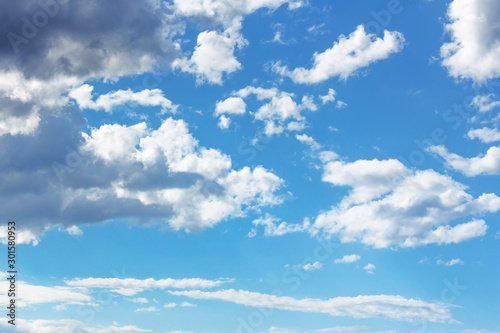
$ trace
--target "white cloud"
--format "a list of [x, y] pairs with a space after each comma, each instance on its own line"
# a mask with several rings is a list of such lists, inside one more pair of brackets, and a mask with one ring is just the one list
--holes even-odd
[[[142, 280], [129, 278], [128, 279], [112, 278], [87, 278], [85, 279], [76, 279], [64, 281], [67, 285], [73, 287], [96, 288], [104, 288], [116, 293], [127, 296], [132, 296], [144, 290], [174, 288], [174, 289], [195, 288], [212, 288], [227, 283], [234, 281], [230, 279], [208, 280], [197, 278], [173, 279], [169, 278], [165, 279], [156, 280], [152, 278]], [[137, 299], [143, 301], [143, 298]]]
[[374, 269], [375, 271], [376, 267], [374, 264], [370, 263], [366, 265], [362, 268], [368, 272], [366, 273], [373, 274], [374, 274]]
[[445, 30], [451, 35], [451, 42], [443, 44], [441, 48], [442, 65], [448, 69], [449, 73], [452, 77], [473, 79], [476, 82], [483, 82], [500, 76], [500, 31], [498, 23], [498, 17], [500, 13], [500, 2], [493, 0], [478, 0], [474, 1], [464, 0], [455, 0], [450, 3], [447, 13], [449, 23], [445, 25]]
[[482, 127], [484, 128], [470, 130], [467, 134], [467, 136], [471, 139], [478, 139], [485, 143], [488, 143], [500, 141], [500, 131], [496, 128], [492, 128]]
[[140, 308], [135, 310], [135, 312], [157, 312], [161, 310], [159, 309], [158, 309], [154, 306], [149, 306], [151, 307], [144, 308]]
[[229, 128], [230, 122], [231, 124], [231, 119], [225, 116], [226, 115], [221, 115], [218, 123], [218, 127], [222, 129], [226, 129]]
[[459, 264], [463, 265], [464, 263], [461, 259], [457, 258], [455, 259], [451, 259], [451, 260], [446, 262], [441, 260], [437, 260], [436, 264], [447, 266], [452, 266], [458, 264]]
[[336, 108], [343, 108], [348, 106], [348, 104], [342, 101], [337, 101], [336, 106]]
[[380, 248], [396, 245], [404, 247], [413, 247], [433, 243], [442, 244], [459, 243], [485, 234], [487, 227], [483, 220], [474, 220], [465, 223], [450, 225], [454, 220], [472, 215], [500, 210], [500, 198], [493, 194], [483, 194], [476, 198], [465, 192], [465, 186], [453, 180], [448, 176], [442, 175], [432, 170], [414, 171], [407, 169], [397, 160], [361, 160], [351, 163], [331, 161], [324, 166], [323, 179], [336, 185], [350, 186], [353, 190], [336, 206], [332, 207], [329, 211], [320, 213], [311, 228], [312, 235], [322, 231], [326, 236], [337, 235], [343, 243], [357, 241]]
[[176, 59], [172, 64], [173, 69], [177, 68], [184, 72], [195, 74], [197, 79], [198, 84], [206, 82], [214, 84], [222, 84], [222, 78], [223, 74], [230, 74], [240, 69], [241, 65], [234, 55], [235, 47], [241, 48], [247, 42], [239, 34], [233, 35], [227, 32], [221, 34], [215, 31], [205, 31], [198, 34], [197, 45], [193, 53], [189, 59], [185, 57]]
[[173, 308], [177, 306], [177, 303], [171, 302], [171, 303], [166, 304], [165, 303], [164, 308]]
[[363, 202], [376, 198], [390, 191], [396, 182], [400, 180], [410, 172], [402, 163], [395, 159], [383, 160], [373, 159], [375, 160], [360, 160], [350, 163], [336, 160], [330, 161], [324, 165], [324, 172], [322, 178], [323, 181], [331, 183], [337, 186], [351, 186], [352, 190], [349, 196], [350, 200], [356, 203]]
[[315, 138], [309, 137], [309, 136], [305, 134], [299, 135], [297, 133], [296, 138], [297, 140], [308, 145], [313, 151], [321, 149], [321, 145], [317, 143], [314, 139]]
[[[23, 307], [36, 304], [51, 303], [60, 303], [54, 306], [59, 306], [58, 309], [62, 311], [64, 304], [89, 304], [93, 299], [87, 294], [85, 289], [72, 287], [50, 286], [44, 286], [32, 285], [21, 281], [17, 281], [17, 288], [22, 291], [17, 299], [18, 306]], [[0, 298], [6, 302], [7, 302], [7, 296], [6, 291], [9, 289], [7, 280], [8, 274], [2, 272], [2, 280], [0, 283], [0, 287], [2, 287], [2, 291], [0, 291]]]
[[264, 226], [264, 236], [268, 237], [281, 236], [286, 234], [305, 231], [309, 228], [310, 224], [307, 219], [301, 224], [289, 224], [285, 222], [280, 222], [280, 219], [270, 215], [266, 213], [265, 217], [261, 217], [252, 221], [252, 223], [255, 227], [254, 226], [247, 236], [254, 237], [257, 233], [257, 226]]
[[319, 96], [322, 101], [323, 105], [324, 104], [335, 101], [335, 98], [336, 92], [334, 89], [330, 88], [329, 87], [328, 94], [323, 96]]
[[95, 87], [85, 84], [77, 88], [72, 89], [69, 93], [69, 97], [74, 99], [81, 109], [103, 110], [107, 112], [112, 112], [113, 108], [116, 106], [130, 103], [145, 106], [160, 106], [163, 112], [173, 112], [175, 113], [177, 106], [165, 97], [161, 89], [155, 89], [151, 90], [147, 89], [137, 92], [133, 92], [130, 88], [126, 90], [120, 90], [99, 96], [94, 102], [92, 99], [92, 92]]
[[[150, 0], [140, 0], [128, 3], [117, 8], [112, 4], [104, 4], [94, 0], [90, 0], [84, 3], [76, 3], [64, 10], [57, 10], [57, 24], [43, 25], [44, 34], [37, 33], [36, 42], [30, 42], [22, 37], [26, 42], [16, 43], [11, 40], [8, 52], [4, 54], [2, 65], [0, 69], [0, 103], [2, 107], [0, 114], [0, 135], [33, 135], [46, 116], [59, 116], [58, 112], [69, 103], [69, 99], [67, 95], [71, 88], [79, 86], [89, 80], [97, 80], [112, 81], [126, 75], [141, 74], [169, 64], [177, 52], [171, 41], [172, 33], [178, 23], [164, 19], [168, 9], [164, 6], [155, 6]], [[3, 9], [5, 15], [16, 17], [33, 17], [32, 7], [13, 3]], [[21, 27], [3, 26], [0, 33], [9, 39], [12, 34], [22, 35]], [[101, 18], [112, 16], [116, 18], [113, 25], [103, 29]], [[148, 24], [138, 24], [138, 22], [148, 22]], [[148, 36], [148, 38], [138, 38], [138, 36]], [[86, 12], [84, 16], [77, 14]]]
[[[273, 327], [262, 333], [333, 333], [337, 332], [346, 333], [367, 333], [372, 331], [368, 327], [364, 326], [339, 326], [337, 327], [328, 328], [313, 330], [302, 330], [298, 331], [294, 329], [287, 329], [283, 328]], [[389, 331], [385, 333], [390, 333]], [[383, 332], [378, 332], [381, 333]]]
[[144, 330], [132, 325], [118, 327], [115, 324], [107, 327], [93, 325], [76, 320], [70, 319], [48, 320], [25, 320], [20, 318], [16, 318], [16, 326], [7, 323], [8, 318], [0, 318], [0, 326], [5, 333], [15, 332], [22, 333], [72, 333], [76, 332], [83, 333], [132, 333], [153, 332], [150, 330]]
[[132, 302], [141, 304], [145, 304], [149, 303], [149, 300], [146, 298], [142, 297], [138, 297], [138, 298], [131, 299]]
[[83, 235], [83, 232], [78, 226], [74, 225], [65, 229], [68, 234], [76, 236]]
[[248, 86], [232, 93], [233, 96], [217, 104], [215, 115], [218, 115], [223, 112], [228, 113], [226, 110], [236, 110], [236, 113], [241, 114], [245, 111], [243, 99], [247, 98], [251, 95], [255, 95], [258, 101], [269, 101], [258, 108], [257, 112], [250, 112], [255, 119], [264, 122], [264, 133], [268, 136], [277, 135], [287, 131], [301, 131], [306, 127], [305, 118], [301, 113], [303, 111], [316, 111], [317, 107], [314, 103], [312, 96], [304, 95], [300, 104], [294, 101], [294, 94], [278, 90], [277, 88], [267, 88]]
[[331, 78], [337, 76], [344, 80], [346, 79], [359, 69], [367, 66], [376, 61], [387, 58], [392, 53], [396, 53], [402, 50], [404, 41], [404, 37], [401, 33], [394, 31], [395, 32], [384, 31], [384, 38], [379, 38], [372, 34], [367, 34], [361, 24], [356, 30], [348, 36], [341, 35], [338, 42], [335, 42], [333, 46], [322, 53], [315, 53], [313, 57], [313, 66], [311, 69], [297, 68], [290, 70], [286, 66], [282, 66], [280, 62], [274, 64], [273, 69], [281, 75], [289, 77], [296, 83], [312, 84], [321, 82]]
[[181, 303], [181, 306], [184, 307], [195, 307], [196, 305], [186, 301], [185, 301]]
[[350, 254], [352, 255], [345, 255], [341, 258], [335, 259], [334, 262], [335, 264], [342, 263], [352, 263], [357, 261], [361, 259], [360, 255], [354, 254]]
[[381, 295], [330, 298], [325, 300], [312, 298], [298, 299], [290, 297], [265, 294], [240, 290], [229, 289], [210, 292], [205, 292], [197, 290], [187, 291], [168, 291], [173, 295], [190, 297], [196, 299], [204, 299], [221, 300], [252, 307], [267, 308], [272, 308], [291, 311], [307, 312], [328, 314], [332, 316], [347, 316], [355, 318], [371, 318], [382, 317], [406, 321], [419, 320], [425, 320], [433, 322], [453, 322], [447, 305], [442, 303], [427, 303], [420, 300], [406, 299], [401, 296]]
[[485, 155], [480, 155], [476, 157], [466, 158], [453, 153], [449, 153], [447, 149], [443, 146], [430, 146], [428, 150], [441, 156], [445, 161], [447, 166], [462, 173], [468, 177], [472, 177], [480, 175], [495, 175], [500, 174], [500, 147], [495, 147], [497, 146], [490, 147]]
[[242, 98], [238, 97], [230, 97], [225, 100], [217, 102], [215, 110], [215, 115], [218, 116], [222, 114], [244, 114], [246, 111], [246, 104]]
[[221, 129], [225, 129], [229, 127], [231, 120], [226, 114], [235, 115], [241, 115], [246, 113], [246, 104], [242, 98], [238, 97], [230, 97], [225, 100], [217, 102], [214, 114], [216, 116], [220, 116], [218, 125]]
[[29, 135], [34, 134], [39, 125], [41, 118], [37, 107], [33, 107], [32, 111], [25, 115], [20, 117], [13, 115], [9, 115], [5, 113], [0, 113], [0, 136], [8, 134], [13, 135]]
[[304, 264], [306, 265], [301, 265], [302, 269], [308, 271], [320, 270], [323, 266], [323, 264], [321, 262], [317, 261], [313, 263]]
[[[92, 128], [89, 134], [80, 132], [83, 120], [69, 110], [65, 117], [57, 118], [55, 126], [45, 121], [36, 137], [22, 137], [29, 142], [23, 152], [3, 144], [2, 156], [7, 160], [13, 155], [21, 162], [29, 161], [31, 168], [27, 170], [10, 171], [1, 175], [2, 193], [10, 193], [15, 183], [39, 184], [36, 190], [28, 185], [0, 200], [0, 207], [8, 216], [15, 216], [24, 221], [25, 230], [19, 230], [19, 242], [30, 242], [36, 244], [40, 235], [54, 227], [64, 228], [116, 219], [146, 222], [176, 230], [196, 231], [213, 226], [226, 219], [246, 216], [249, 211], [282, 203], [285, 197], [278, 193], [284, 181], [261, 166], [236, 170], [231, 168], [231, 158], [218, 150], [200, 146], [197, 141], [189, 132], [188, 125], [183, 120], [165, 119], [159, 128], [149, 128], [144, 122], [133, 125], [104, 125], [98, 128]], [[30, 197], [33, 209], [27, 209], [22, 203]], [[41, 156], [50, 153], [51, 158], [38, 160], [32, 156]], [[6, 230], [0, 227], [0, 236], [5, 242]], [[46, 207], [41, 215], [37, 207]]]
[[180, 15], [191, 17], [201, 17], [212, 20], [225, 26], [230, 26], [234, 24], [234, 21], [241, 21], [243, 16], [254, 12], [261, 8], [275, 9], [288, 2], [288, 8], [292, 10], [298, 8], [302, 5], [302, 1], [280, 0], [173, 0], [175, 11]]
[[500, 106], [500, 101], [497, 101], [493, 100], [494, 94], [490, 94], [486, 95], [481, 95], [475, 96], [470, 104], [470, 105], [475, 107], [481, 112], [487, 112], [499, 106]]
[[67, 308], [64, 304], [60, 304], [55, 306], [51, 309], [54, 309], [56, 311], [63, 311], [67, 310]]

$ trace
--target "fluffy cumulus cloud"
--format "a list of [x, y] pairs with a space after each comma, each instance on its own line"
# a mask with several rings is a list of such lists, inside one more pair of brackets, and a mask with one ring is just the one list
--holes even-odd
[[[442, 157], [445, 161], [447, 166], [462, 173], [468, 177], [472, 177], [480, 175], [496, 175], [500, 174], [500, 147], [495, 146], [491, 147], [487, 150], [486, 154], [470, 158], [466, 158], [456, 154], [448, 152], [448, 150], [443, 146], [430, 146], [428, 150]], [[486, 135], [489, 133], [479, 132]], [[486, 138], [490, 138], [490, 136], [486, 136]]]
[[480, 129], [474, 129], [470, 130], [467, 134], [468, 138], [473, 139], [478, 139], [485, 143], [497, 142], [500, 141], [500, 131], [496, 128], [490, 128], [484, 127]]
[[477, 82], [483, 82], [500, 76], [500, 28], [498, 19], [500, 12], [500, 2], [493, 0], [478, 0], [474, 1], [464, 0], [453, 0], [448, 7], [447, 16], [449, 21], [444, 28], [451, 35], [451, 42], [444, 44], [441, 48], [442, 65], [448, 69], [450, 75], [457, 78], [464, 78], [471, 79]]
[[25, 320], [16, 318], [16, 325], [14, 326], [8, 323], [6, 318], [2, 318], [0, 321], [0, 326], [5, 333], [13, 332], [24, 333], [71, 333], [75, 332], [84, 333], [134, 333], [153, 332], [150, 330], [145, 330], [132, 325], [122, 326], [111, 325], [106, 327], [95, 325], [72, 319], [46, 320]]
[[294, 100], [295, 94], [282, 91], [276, 88], [267, 88], [248, 86], [237, 91], [232, 92], [232, 96], [222, 101], [217, 102], [214, 114], [216, 116], [220, 116], [221, 122], [226, 122], [226, 115], [241, 115], [246, 113], [247, 105], [244, 101], [254, 95], [259, 103], [265, 102], [254, 112], [250, 112], [255, 119], [264, 123], [264, 134], [268, 136], [278, 135], [286, 131], [302, 131], [306, 126], [306, 120], [303, 111], [316, 111], [317, 107], [312, 97], [304, 95], [300, 103], [298, 103]]
[[311, 228], [313, 235], [321, 232], [326, 236], [336, 236], [343, 242], [358, 241], [379, 248], [392, 246], [413, 247], [433, 243], [442, 244], [459, 243], [485, 234], [487, 229], [486, 221], [473, 219], [469, 222], [455, 223], [453, 221], [472, 215], [500, 210], [500, 198], [493, 194], [483, 194], [476, 198], [465, 192], [466, 187], [447, 176], [438, 173], [432, 170], [413, 171], [408, 169], [397, 160], [360, 160], [350, 163], [334, 160], [327, 162], [324, 166], [323, 180], [338, 186], [350, 186], [350, 192], [340, 203], [329, 210], [318, 215]]
[[[69, 110], [63, 117], [49, 118], [40, 128], [37, 135], [19, 137], [5, 136], [1, 138], [0, 155], [2, 211], [5, 216], [16, 216], [20, 230], [28, 230], [27, 241], [37, 242], [37, 235], [58, 224], [68, 227], [120, 218], [133, 220], [137, 222], [158, 222], [173, 229], [198, 230], [212, 226], [230, 217], [244, 216], [249, 209], [281, 203], [283, 198], [276, 194], [283, 182], [280, 178], [260, 166], [253, 168], [231, 169], [231, 159], [217, 150], [198, 146], [198, 142], [189, 132], [186, 124], [183, 120], [165, 119], [159, 128], [151, 129], [144, 123], [129, 126], [114, 124], [92, 129], [89, 134], [81, 132], [82, 116]], [[30, 208], [25, 207], [24, 202], [30, 202]], [[19, 152], [19, 146], [26, 147]], [[5, 229], [0, 233], [5, 237]]]
[[235, 20], [238, 21], [242, 20], [243, 16], [250, 14], [262, 8], [267, 8], [271, 10], [276, 9], [287, 2], [289, 10], [298, 8], [302, 5], [302, 1], [284, 0], [210, 0], [174, 0], [173, 2], [176, 13], [183, 16], [204, 18], [225, 26], [229, 26], [233, 25]]
[[217, 84], [222, 84], [222, 78], [224, 73], [229, 74], [241, 69], [241, 64], [234, 55], [235, 47], [241, 48], [247, 43], [239, 34], [221, 33], [214, 31], [204, 31], [198, 35], [197, 44], [193, 53], [190, 58], [184, 57], [176, 59], [172, 64], [173, 68], [177, 68], [184, 72], [195, 74], [199, 84], [206, 82]]
[[185, 56], [177, 58], [172, 64], [173, 68], [196, 76], [198, 84], [206, 82], [213, 84], [222, 84], [224, 74], [230, 74], [242, 68], [241, 63], [236, 59], [235, 50], [240, 49], [249, 43], [240, 33], [244, 16], [252, 13], [262, 8], [275, 9], [286, 3], [289, 9], [295, 9], [301, 6], [301, 1], [279, 0], [256, 0], [248, 1], [240, 0], [236, 1], [222, 0], [198, 0], [194, 1], [174, 0], [173, 5], [174, 11], [178, 16], [201, 19], [201, 22], [222, 26], [223, 31], [207, 30], [198, 34], [196, 47], [190, 57]]
[[[340, 35], [338, 42], [334, 43], [332, 47], [321, 53], [315, 53], [313, 57], [313, 67], [309, 69], [301, 67], [290, 70], [279, 62], [274, 64], [273, 68], [279, 75], [290, 77], [295, 83], [312, 84], [321, 82], [337, 76], [344, 80], [358, 70], [367, 66], [376, 61], [387, 58], [390, 54], [399, 52], [403, 49], [404, 39], [402, 34], [396, 31], [385, 31], [383, 38], [376, 37], [375, 35], [366, 33], [364, 28], [361, 24], [357, 29], [348, 36]], [[327, 95], [325, 102], [333, 98]]]
[[407, 299], [401, 296], [385, 295], [375, 295], [351, 297], [341, 297], [326, 299], [318, 299], [310, 298], [300, 299], [284, 296], [279, 296], [239, 290], [230, 289], [210, 292], [206, 292], [198, 290], [186, 291], [168, 291], [173, 295], [190, 297], [196, 299], [221, 300], [247, 306], [263, 308], [270, 308], [293, 311], [329, 314], [333, 316], [347, 316], [355, 318], [370, 318], [381, 317], [407, 321], [418, 320], [424, 320], [434, 322], [453, 322], [447, 305], [442, 303], [427, 303], [421, 300]]

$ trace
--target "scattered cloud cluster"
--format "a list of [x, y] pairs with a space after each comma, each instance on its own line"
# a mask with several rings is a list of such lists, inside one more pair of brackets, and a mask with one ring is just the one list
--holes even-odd
[[486, 234], [487, 226], [484, 220], [472, 219], [471, 221], [452, 225], [453, 221], [471, 215], [500, 211], [500, 198], [493, 194], [483, 194], [476, 198], [465, 192], [465, 186], [444, 175], [431, 170], [414, 171], [407, 168], [397, 160], [374, 160], [359, 160], [351, 163], [335, 160], [327, 161], [324, 166], [323, 181], [339, 186], [349, 186], [352, 190], [338, 205], [325, 212], [319, 214], [311, 227], [311, 233], [316, 234], [322, 232], [326, 235], [336, 235], [343, 242], [357, 241], [380, 248], [396, 245], [404, 247], [414, 247], [432, 243], [441, 244], [459, 243]]
[[341, 258], [335, 259], [334, 262], [335, 264], [344, 263], [353, 263], [360, 260], [361, 258], [361, 256], [356, 254], [353, 254], [349, 255], [345, 255]]
[[316, 111], [317, 107], [311, 96], [304, 95], [300, 104], [293, 100], [294, 94], [285, 92], [275, 88], [267, 88], [248, 86], [232, 93], [232, 96], [222, 101], [217, 102], [214, 115], [220, 117], [219, 127], [223, 128], [227, 128], [227, 120], [230, 115], [242, 115], [246, 113], [247, 107], [245, 101], [249, 96], [254, 95], [258, 102], [269, 101], [262, 105], [254, 112], [250, 112], [254, 119], [264, 123], [264, 132], [266, 136], [278, 135], [286, 131], [302, 131], [306, 126], [306, 120], [301, 112], [305, 110], [312, 111]]

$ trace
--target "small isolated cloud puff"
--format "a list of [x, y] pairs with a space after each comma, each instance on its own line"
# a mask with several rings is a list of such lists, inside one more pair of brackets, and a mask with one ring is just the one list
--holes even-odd
[[352, 263], [357, 261], [361, 259], [361, 256], [356, 254], [353, 254], [349, 255], [345, 255], [341, 258], [335, 259], [334, 262], [335, 264], [342, 263]]
[[306, 271], [310, 271], [319, 270], [323, 267], [323, 264], [321, 262], [317, 261], [313, 263], [308, 263], [304, 265], [301, 265], [301, 268]]
[[299, 135], [297, 133], [296, 138], [297, 140], [309, 146], [313, 151], [321, 149], [322, 146], [313, 139], [315, 138], [309, 137], [309, 136], [305, 134]]
[[372, 34], [367, 34], [363, 25], [359, 25], [355, 31], [348, 36], [341, 35], [338, 42], [335, 42], [332, 47], [321, 53], [315, 53], [313, 57], [313, 66], [310, 70], [301, 67], [290, 70], [279, 62], [273, 64], [273, 70], [283, 76], [289, 77], [296, 83], [309, 84], [313, 84], [321, 82], [337, 76], [345, 80], [359, 69], [367, 66], [376, 61], [387, 58], [390, 54], [399, 52], [403, 49], [404, 37], [400, 32], [394, 31], [395, 32], [384, 31], [384, 38], [379, 38]]
[[448, 69], [449, 73], [452, 77], [471, 79], [477, 83], [481, 83], [487, 80], [496, 78], [500, 76], [500, 28], [498, 24], [498, 18], [500, 14], [500, 2], [493, 0], [478, 0], [474, 1], [464, 0], [454, 0], [449, 4], [447, 15], [449, 22], [444, 29], [451, 35], [451, 42], [443, 44], [441, 48], [442, 65]]
[[451, 266], [459, 264], [463, 265], [464, 263], [461, 259], [457, 258], [455, 259], [451, 259], [451, 260], [446, 262], [441, 260], [437, 260], [436, 264], [447, 266]]
[[374, 264], [370, 263], [366, 265], [362, 268], [368, 272], [366, 273], [373, 274], [374, 274], [374, 269], [375, 271], [376, 267]]

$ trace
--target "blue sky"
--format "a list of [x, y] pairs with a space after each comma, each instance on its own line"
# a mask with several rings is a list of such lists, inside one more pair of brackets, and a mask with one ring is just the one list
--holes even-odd
[[[0, 53], [0, 195], [2, 247], [6, 253], [7, 220], [17, 221], [18, 316], [16, 328], [0, 318], [1, 332], [168, 333], [208, 332], [273, 333], [353, 332], [358, 333], [393, 332], [498, 333], [499, 218], [500, 122], [500, 4], [492, 0], [461, 0], [443, 1], [406, 0], [362, 1], [242, 0], [107, 1], [49, 0], [0, 3], [2, 18]], [[3, 305], [7, 303], [6, 259], [0, 268], [4, 281], [0, 290]]]

